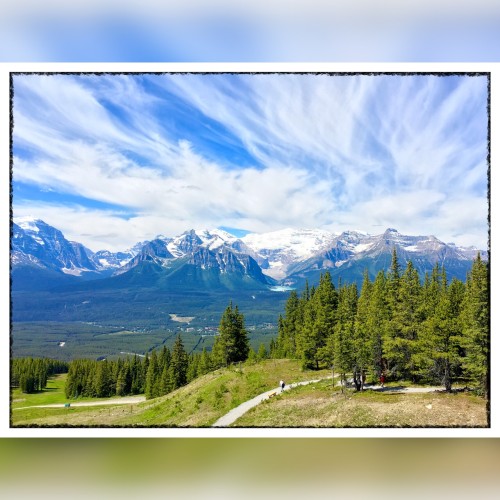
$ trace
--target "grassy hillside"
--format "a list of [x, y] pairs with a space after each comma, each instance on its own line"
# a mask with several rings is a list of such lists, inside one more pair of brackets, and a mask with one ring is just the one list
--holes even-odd
[[[236, 427], [434, 427], [468, 427], [487, 426], [485, 400], [468, 393], [448, 394], [441, 393], [411, 394], [378, 393], [373, 391], [358, 393], [350, 391], [343, 395], [337, 386], [334, 390], [331, 379], [306, 386], [295, 388], [265, 402], [254, 408], [232, 425]], [[298, 362], [291, 360], [268, 360], [255, 364], [244, 364], [208, 374], [166, 396], [136, 404], [93, 407], [50, 408], [33, 408], [12, 411], [12, 426], [36, 425], [105, 426], [121, 426], [208, 427], [233, 408], [261, 393], [277, 386], [280, 378], [289, 383], [326, 377], [331, 373], [325, 370], [320, 372], [302, 371]], [[54, 386], [50, 386], [48, 391], [33, 395], [13, 394], [13, 407], [44, 403], [33, 403], [34, 399], [49, 401], [47, 393]], [[55, 390], [50, 394], [50, 402], [60, 402]], [[57, 381], [60, 389], [63, 378], [59, 377]]]
[[360, 427], [364, 428], [381, 427], [483, 427], [487, 426], [485, 400], [481, 397], [465, 393], [448, 394], [443, 392], [419, 393], [383, 393], [370, 390], [362, 392], [347, 391], [344, 395], [338, 386], [332, 389], [331, 381], [321, 381], [309, 386], [297, 387], [292, 391], [283, 393], [279, 398], [265, 401], [248, 412], [234, 423], [231, 427]]
[[[316, 378], [329, 375], [329, 371], [313, 372], [301, 370], [299, 362], [291, 360], [268, 360], [257, 364], [244, 364], [210, 373], [175, 391], [168, 395], [138, 404], [124, 406], [56, 408], [45, 408], [26, 410], [16, 410], [12, 412], [12, 425], [72, 425], [81, 426], [94, 425], [105, 426], [109, 425], [120, 426], [188, 426], [192, 427], [209, 426], [231, 409], [267, 390], [277, 387], [281, 378], [288, 383]], [[29, 406], [27, 402], [33, 395], [23, 395], [25, 400], [22, 405]]]

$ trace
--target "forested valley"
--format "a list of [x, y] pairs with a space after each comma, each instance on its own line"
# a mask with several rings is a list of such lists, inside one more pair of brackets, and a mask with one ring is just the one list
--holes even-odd
[[355, 284], [333, 284], [329, 272], [324, 273], [316, 287], [307, 287], [299, 294], [296, 290], [290, 293], [284, 313], [278, 320], [278, 336], [267, 346], [262, 344], [256, 353], [250, 346], [243, 314], [231, 302], [222, 315], [217, 338], [212, 350], [188, 354], [179, 335], [170, 351], [166, 346], [142, 356], [135, 355], [114, 361], [79, 359], [66, 363], [44, 359], [22, 358], [11, 361], [11, 385], [27, 393], [42, 390], [51, 374], [67, 372], [65, 392], [68, 399], [83, 397], [104, 397], [143, 394], [149, 399], [164, 395], [213, 370], [236, 363], [253, 362], [270, 357], [300, 359], [303, 368], [312, 370], [330, 368], [344, 380], [351, 377], [357, 390], [362, 390], [365, 382], [377, 382], [382, 376], [388, 381], [407, 381], [425, 384], [441, 384], [449, 392], [456, 383], [470, 387], [488, 399], [489, 395], [490, 328], [489, 275], [488, 265], [477, 256], [465, 283], [454, 278], [448, 283], [445, 267], [437, 267], [422, 282], [411, 260], [403, 271], [394, 251], [389, 272], [380, 271], [373, 282], [366, 275], [360, 291]]

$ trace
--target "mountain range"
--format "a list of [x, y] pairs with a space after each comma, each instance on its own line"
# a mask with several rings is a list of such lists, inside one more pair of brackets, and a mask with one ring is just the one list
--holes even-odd
[[[99, 251], [95, 253], [80, 243], [67, 240], [62, 232], [40, 220], [25, 217], [14, 220], [12, 227], [11, 250], [11, 262], [14, 269], [27, 266], [87, 279], [107, 278], [130, 272], [146, 263], [153, 265], [168, 272], [186, 265], [193, 266], [203, 271], [215, 270], [221, 274], [234, 274], [254, 280], [263, 285], [297, 285], [303, 278], [328, 269], [334, 275], [342, 276], [347, 282], [357, 268], [368, 269], [388, 269], [383, 265], [377, 265], [391, 257], [393, 248], [397, 251], [398, 257], [403, 265], [410, 259], [422, 274], [432, 269], [436, 263], [452, 268], [451, 273], [463, 279], [471, 261], [476, 257], [479, 250], [474, 247], [466, 248], [444, 243], [433, 236], [406, 236], [391, 228], [378, 236], [356, 231], [346, 231], [338, 235], [324, 230], [306, 229], [301, 230], [287, 229], [260, 234], [250, 233], [240, 239], [221, 229], [207, 230], [189, 230], [174, 238], [159, 236], [150, 241], [143, 241], [122, 252]], [[487, 251], [480, 251], [482, 259], [487, 259]]]
[[[176, 237], [159, 236], [149, 241], [143, 241], [122, 252], [92, 251], [80, 243], [67, 240], [61, 231], [36, 218], [14, 218], [11, 236], [11, 276], [13, 313], [16, 320], [42, 319], [72, 319], [92, 317], [88, 304], [113, 304], [113, 315], [124, 303], [140, 317], [152, 302], [156, 311], [164, 311], [168, 306], [171, 312], [193, 315], [192, 308], [208, 308], [216, 299], [227, 304], [228, 297], [255, 301], [257, 296], [268, 304], [285, 300], [283, 292], [295, 288], [301, 290], [307, 280], [311, 285], [318, 282], [320, 274], [328, 270], [335, 282], [361, 282], [366, 269], [373, 280], [380, 269], [388, 271], [395, 248], [402, 268], [410, 259], [422, 277], [437, 264], [445, 266], [448, 276], [464, 280], [473, 260], [479, 251], [483, 260], [488, 258], [487, 252], [472, 247], [466, 248], [443, 242], [432, 236], [408, 236], [390, 228], [378, 236], [356, 231], [347, 231], [339, 234], [317, 229], [287, 229], [261, 234], [250, 233], [240, 239], [221, 229], [207, 230], [189, 230]], [[182, 311], [170, 309], [181, 303], [185, 305]], [[266, 310], [278, 314], [272, 304]]]

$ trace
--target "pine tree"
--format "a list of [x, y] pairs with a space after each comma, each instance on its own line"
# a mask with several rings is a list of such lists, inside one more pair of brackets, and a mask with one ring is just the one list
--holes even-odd
[[339, 296], [337, 316], [337, 322], [335, 327], [334, 350], [334, 362], [335, 370], [339, 372], [341, 376], [341, 384], [345, 385], [347, 373], [351, 373], [355, 374], [357, 369], [355, 361], [353, 343], [354, 345], [355, 326], [355, 322], [357, 306], [357, 289], [355, 284], [348, 286], [343, 286], [339, 291]]
[[192, 354], [188, 356], [187, 382], [190, 382], [196, 378], [199, 374], [199, 368], [200, 355], [196, 353], [192, 353]]
[[415, 379], [418, 370], [417, 361], [414, 357], [417, 351], [418, 330], [421, 322], [421, 310], [420, 306], [421, 292], [421, 287], [418, 274], [411, 261], [408, 261], [407, 267], [398, 284], [396, 300], [391, 310], [392, 316], [385, 344], [385, 354], [388, 360], [391, 372], [398, 377]]
[[298, 337], [297, 350], [302, 359], [302, 364], [303, 368], [314, 369], [318, 369], [320, 362], [324, 362], [328, 355], [327, 340], [329, 336], [333, 335], [335, 323], [336, 312], [338, 301], [338, 295], [332, 283], [330, 274], [328, 272], [320, 276], [320, 281], [317, 289], [313, 288], [310, 294], [310, 298], [300, 310], [303, 312], [303, 316], [300, 334]]
[[261, 361], [268, 358], [268, 353], [266, 348], [264, 344], [262, 342], [259, 346], [259, 348], [257, 354], [257, 358], [260, 362]]
[[158, 362], [157, 355], [155, 350], [152, 350], [148, 365], [148, 370], [146, 375], [145, 388], [145, 393], [146, 399], [154, 398], [158, 396], [157, 389], [157, 381], [160, 375], [158, 367]]
[[434, 332], [433, 340], [435, 356], [435, 370], [442, 383], [447, 391], [451, 391], [452, 384], [458, 374], [461, 363], [460, 350], [460, 345], [463, 332], [463, 326], [460, 317], [465, 290], [464, 284], [455, 278], [444, 292], [441, 300], [436, 310], [436, 317], [438, 321], [438, 327]]
[[304, 335], [305, 331], [304, 325], [306, 314], [306, 310], [309, 306], [309, 302], [311, 298], [308, 282], [306, 279], [305, 287], [298, 300], [298, 302], [294, 316], [294, 321], [289, 323], [294, 330], [295, 340], [295, 352], [292, 357], [296, 359], [301, 359], [303, 355], [305, 340]]
[[273, 359], [279, 359], [283, 357], [283, 355], [277, 346], [277, 342], [276, 342], [273, 337], [270, 342], [269, 349], [269, 357]]
[[126, 389], [125, 370], [122, 368], [118, 374], [115, 391], [117, 396], [123, 396], [127, 394]]
[[431, 279], [426, 279], [423, 290], [421, 308], [423, 314], [421, 326], [419, 330], [418, 351], [414, 356], [421, 376], [424, 380], [434, 383], [442, 383], [447, 391], [451, 391], [452, 384], [459, 374], [460, 366], [460, 339], [462, 335], [462, 327], [460, 317], [464, 293], [464, 284], [454, 278], [449, 286], [447, 280], [445, 268], [440, 270], [437, 265], [433, 271]]
[[401, 267], [398, 258], [396, 249], [394, 246], [392, 253], [392, 257], [391, 266], [387, 278], [387, 288], [389, 305], [393, 309], [395, 308], [397, 303], [399, 300], [399, 291], [401, 276]]
[[365, 271], [364, 278], [359, 298], [357, 304], [357, 309], [355, 323], [353, 348], [354, 362], [356, 368], [354, 377], [355, 381], [357, 380], [362, 391], [367, 373], [371, 368], [372, 364], [372, 352], [370, 328], [369, 320], [370, 314], [370, 308], [373, 285], [369, 279], [368, 271]]
[[251, 365], [255, 364], [257, 361], [257, 354], [253, 348], [250, 348], [248, 356], [246, 362]]
[[144, 360], [141, 364], [140, 377], [139, 376], [138, 381], [140, 384], [140, 389], [139, 393], [145, 393], [146, 391], [146, 383], [147, 373], [149, 369], [149, 354], [147, 351], [144, 358]]
[[371, 360], [371, 366], [374, 377], [378, 380], [382, 374], [385, 374], [387, 367], [387, 362], [384, 356], [384, 341], [388, 327], [390, 316], [390, 312], [387, 294], [387, 280], [384, 272], [380, 271], [377, 275], [373, 285], [370, 298], [369, 311], [367, 321], [367, 327], [370, 334]]
[[244, 316], [239, 311], [236, 305], [233, 309], [232, 301], [223, 314], [219, 326], [219, 334], [216, 338], [213, 349], [213, 360], [218, 367], [223, 366], [227, 366], [232, 363], [243, 361], [247, 359], [250, 349], [248, 335], [244, 323]]
[[161, 395], [163, 395], [167, 394], [173, 390], [173, 385], [170, 374], [170, 368], [168, 365], [164, 365], [162, 371], [160, 378], [160, 390]]
[[212, 371], [212, 363], [210, 353], [208, 352], [207, 351], [205, 347], [203, 347], [199, 364], [199, 375], [203, 375]]
[[297, 331], [300, 326], [299, 316], [300, 312], [300, 303], [298, 295], [296, 291], [292, 290], [286, 303], [285, 308], [285, 314], [284, 318], [280, 316], [278, 324], [278, 331], [277, 348], [281, 356], [287, 358], [292, 358], [296, 357], [296, 345]]
[[134, 356], [130, 364], [131, 380], [131, 388], [130, 390], [131, 394], [138, 394], [142, 392], [142, 365], [137, 355]]
[[182, 340], [180, 335], [178, 335], [175, 342], [173, 346], [171, 360], [170, 365], [172, 369], [174, 388], [175, 389], [184, 385], [187, 383], [188, 357], [183, 345]]
[[317, 332], [315, 329], [315, 323], [317, 311], [316, 305], [311, 298], [305, 305], [303, 312], [303, 322], [297, 344], [297, 350], [301, 357], [303, 369], [312, 369], [317, 368], [319, 357]]
[[467, 277], [463, 311], [462, 315], [464, 330], [462, 345], [465, 350], [465, 357], [463, 361], [463, 366], [465, 373], [487, 399], [489, 398], [489, 370], [490, 336], [489, 289], [489, 272], [488, 265], [482, 261], [479, 253], [474, 261], [470, 272]]
[[110, 375], [109, 365], [106, 359], [97, 363], [97, 369], [95, 373], [93, 386], [96, 397], [109, 397], [112, 393], [112, 386], [116, 384], [112, 384], [112, 380]]

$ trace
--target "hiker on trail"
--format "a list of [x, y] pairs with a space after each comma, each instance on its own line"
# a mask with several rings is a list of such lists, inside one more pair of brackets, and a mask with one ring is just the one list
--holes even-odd
[[383, 389], [385, 381], [385, 377], [384, 373], [381, 373], [380, 378], [380, 384]]
[[285, 382], [282, 380], [280, 380], [280, 381], [279, 385], [280, 384], [281, 391], [282, 393], [285, 387]]

